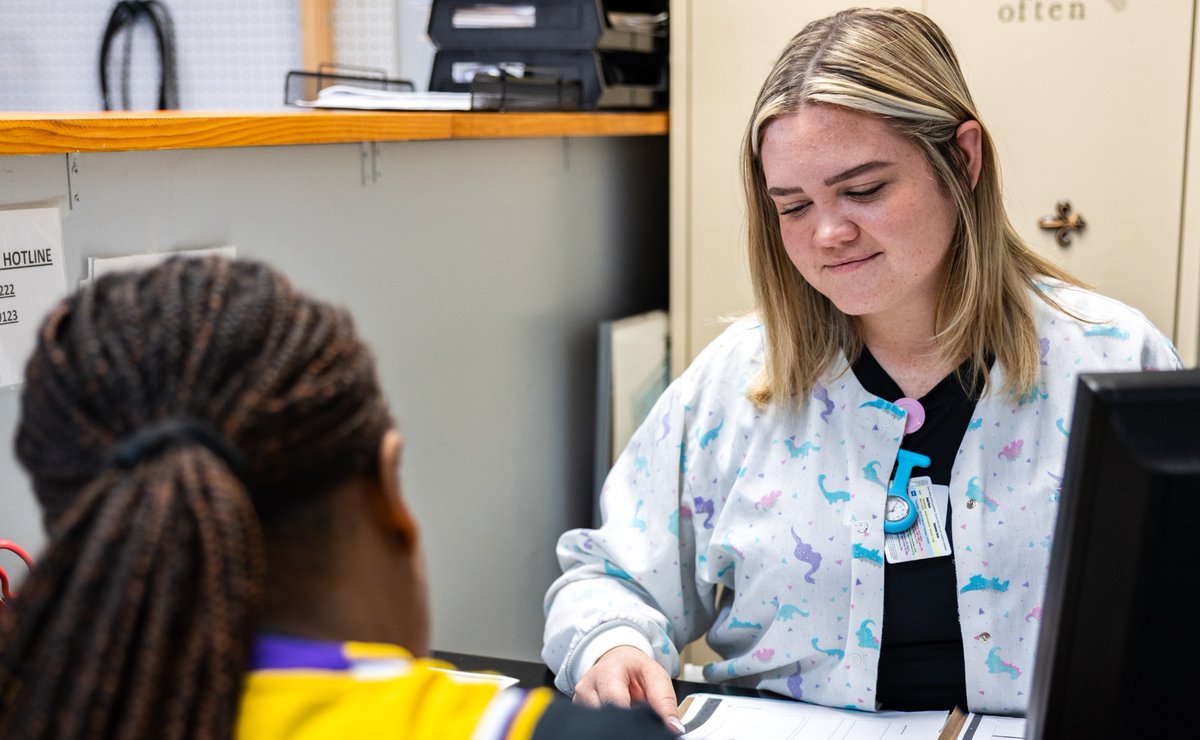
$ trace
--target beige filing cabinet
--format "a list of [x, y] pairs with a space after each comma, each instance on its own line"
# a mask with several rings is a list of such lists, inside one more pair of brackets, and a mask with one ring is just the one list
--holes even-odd
[[[1105, 293], [1139, 308], [1176, 342], [1186, 363], [1195, 365], [1200, 312], [1200, 187], [1185, 188], [1188, 181], [1200, 184], [1200, 140], [1189, 87], [1193, 78], [1195, 0], [926, 0], [910, 2], [850, 3], [827, 0], [678, 0], [672, 3], [671, 281], [672, 365], [676, 374], [724, 327], [723, 320], [753, 306], [745, 255], [744, 205], [738, 169], [739, 143], [758, 88], [786, 41], [808, 21], [851, 5], [903, 6], [923, 11], [940, 23], [954, 44], [980, 111], [998, 145], [1010, 214], [1018, 231], [1033, 246]], [[1056, 216], [1059, 201], [1067, 201], [1087, 225], [1065, 247], [1037, 223], [1044, 216]]]

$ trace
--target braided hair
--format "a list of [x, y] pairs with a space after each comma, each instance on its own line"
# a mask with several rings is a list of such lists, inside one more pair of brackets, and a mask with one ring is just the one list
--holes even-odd
[[211, 738], [231, 736], [264, 576], [263, 525], [308, 506], [340, 482], [376, 469], [379, 445], [391, 422], [369, 351], [355, 334], [349, 314], [301, 295], [286, 279], [260, 263], [176, 258], [151, 271], [105, 276], [56, 307], [45, 321], [28, 367], [15, 448], [44, 511], [50, 542], [14, 605], [0, 621], [0, 738]]

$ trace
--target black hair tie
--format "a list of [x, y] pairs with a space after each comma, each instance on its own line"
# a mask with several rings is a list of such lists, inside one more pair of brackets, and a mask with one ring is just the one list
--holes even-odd
[[147, 425], [117, 443], [111, 454], [108, 467], [116, 467], [130, 471], [144, 460], [154, 457], [173, 447], [182, 445], [197, 444], [204, 446], [223, 460], [233, 474], [248, 486], [248, 468], [244, 457], [223, 435], [207, 422], [192, 418], [171, 418]]

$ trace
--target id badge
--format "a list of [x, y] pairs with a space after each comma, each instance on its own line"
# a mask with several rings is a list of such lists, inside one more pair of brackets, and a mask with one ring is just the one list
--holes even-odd
[[[903, 532], [885, 535], [885, 552], [888, 563], [900, 563], [952, 554], [952, 548], [946, 533], [943, 514], [949, 490], [944, 486], [933, 487], [929, 476], [911, 477], [908, 483], [908, 494], [916, 502], [917, 518], [913, 526]], [[940, 493], [941, 502], [937, 501]]]

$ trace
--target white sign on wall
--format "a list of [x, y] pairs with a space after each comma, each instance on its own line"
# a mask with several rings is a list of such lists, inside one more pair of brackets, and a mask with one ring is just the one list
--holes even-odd
[[162, 264], [174, 257], [183, 257], [196, 258], [210, 256], [218, 256], [233, 260], [237, 257], [236, 247], [231, 245], [217, 247], [155, 253], [148, 253], [106, 258], [90, 257], [87, 262], [87, 276], [79, 282], [81, 287], [91, 280], [99, 278], [110, 273], [137, 270], [147, 270]]
[[67, 294], [66, 274], [64, 265], [61, 214], [57, 207], [0, 210], [0, 389], [22, 383], [25, 364], [34, 347], [38, 328], [46, 313]]

